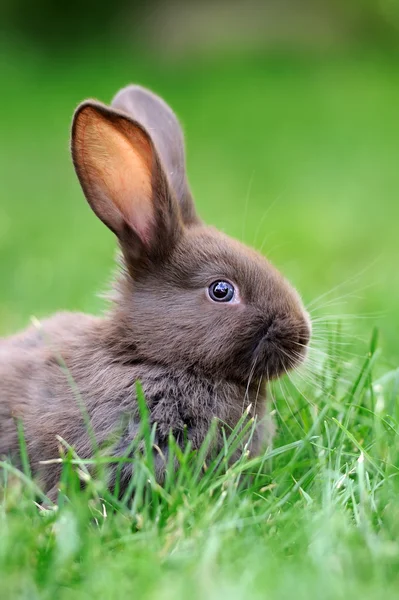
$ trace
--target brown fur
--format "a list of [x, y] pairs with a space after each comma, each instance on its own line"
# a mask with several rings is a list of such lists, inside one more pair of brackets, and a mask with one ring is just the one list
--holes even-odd
[[[144, 89], [132, 86], [118, 93], [111, 108], [95, 102], [86, 102], [76, 111], [72, 131], [72, 156], [85, 195], [97, 216], [117, 235], [123, 255], [121, 272], [114, 287], [112, 308], [104, 318], [62, 313], [16, 336], [0, 341], [0, 455], [19, 455], [15, 419], [22, 419], [32, 470], [39, 475], [46, 491], [56, 487], [60, 468], [39, 463], [58, 456], [57, 434], [63, 437], [83, 458], [92, 455], [92, 446], [79, 405], [83, 400], [98, 444], [103, 444], [119, 431], [120, 436], [112, 451], [121, 455], [138, 432], [139, 421], [134, 382], [141, 381], [153, 424], [157, 423], [157, 444], [165, 455], [170, 430], [181, 443], [185, 427], [195, 449], [201, 445], [214, 416], [233, 428], [247, 407], [260, 421], [250, 449], [255, 454], [261, 451], [266, 439], [264, 382], [297, 365], [304, 357], [310, 333], [309, 321], [296, 292], [263, 257], [212, 228], [204, 226], [197, 216], [185, 175], [183, 138], [176, 117], [164, 102]], [[218, 278], [230, 281], [238, 288], [238, 303], [214, 303], [207, 297], [207, 287]], [[157, 478], [162, 481], [165, 464], [160, 455], [156, 455]], [[126, 467], [122, 475], [122, 488], [128, 484], [130, 470]]]

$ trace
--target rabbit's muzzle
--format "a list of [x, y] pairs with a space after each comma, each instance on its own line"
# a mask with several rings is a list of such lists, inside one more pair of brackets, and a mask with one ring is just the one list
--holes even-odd
[[251, 347], [253, 348], [251, 359], [253, 375], [257, 378], [262, 378], [273, 379], [298, 366], [305, 360], [307, 354], [311, 333], [311, 325], [308, 316], [305, 314], [299, 318], [285, 317], [276, 317], [261, 327], [257, 334], [255, 344]]

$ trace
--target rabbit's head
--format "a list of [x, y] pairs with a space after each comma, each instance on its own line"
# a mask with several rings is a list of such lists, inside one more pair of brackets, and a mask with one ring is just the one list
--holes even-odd
[[134, 357], [154, 363], [202, 371], [210, 376], [241, 382], [275, 377], [304, 360], [310, 335], [310, 322], [298, 295], [277, 270], [258, 253], [201, 222], [197, 215], [186, 178], [183, 136], [174, 113], [160, 98], [137, 86], [131, 86], [119, 92], [110, 107], [90, 100], [79, 106], [75, 114], [72, 132], [72, 152], [75, 168], [88, 202], [96, 214], [117, 236], [124, 256], [125, 274], [118, 285], [119, 292], [114, 318], [119, 324], [120, 343], [134, 348]]

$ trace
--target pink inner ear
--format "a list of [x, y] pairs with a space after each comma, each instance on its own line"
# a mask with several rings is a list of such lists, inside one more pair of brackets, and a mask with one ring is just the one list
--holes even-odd
[[155, 222], [154, 208], [152, 199], [151, 171], [153, 156], [152, 147], [144, 132], [132, 123], [122, 118], [112, 122], [95, 110], [91, 108], [86, 110], [84, 127], [81, 133], [81, 154], [89, 185], [94, 193], [90, 200], [100, 215], [107, 215], [110, 222], [123, 221], [127, 222], [146, 246], [150, 244]]

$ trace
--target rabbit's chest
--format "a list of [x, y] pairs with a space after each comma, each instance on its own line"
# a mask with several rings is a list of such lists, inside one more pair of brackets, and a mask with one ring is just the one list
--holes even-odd
[[[128, 425], [123, 437], [130, 440], [134, 437], [139, 429], [140, 420], [136, 395], [136, 382], [140, 381], [149, 411], [151, 425], [156, 424], [157, 440], [166, 440], [171, 432], [178, 440], [190, 439], [194, 448], [200, 447], [214, 418], [232, 430], [240, 420], [244, 413], [261, 421], [265, 411], [265, 395], [260, 385], [246, 387], [221, 380], [215, 381], [184, 371], [172, 371], [165, 366], [141, 366], [106, 371], [107, 383], [102, 375], [90, 380], [81, 379], [79, 388], [81, 395], [87, 402], [87, 408], [96, 436], [100, 442], [106, 440], [112, 432], [121, 428], [121, 424], [127, 421]], [[108, 385], [111, 378], [113, 385]]]
[[259, 387], [250, 389], [222, 381], [213, 381], [180, 373], [174, 376], [169, 373], [167, 377], [149, 375], [141, 380], [152, 423], [156, 423], [158, 436], [167, 437], [172, 430], [176, 437], [187, 435], [192, 441], [194, 447], [200, 446], [209, 429], [212, 420], [216, 418], [230, 428], [234, 428], [246, 410], [252, 416], [263, 417], [265, 409], [265, 394], [260, 392]]

